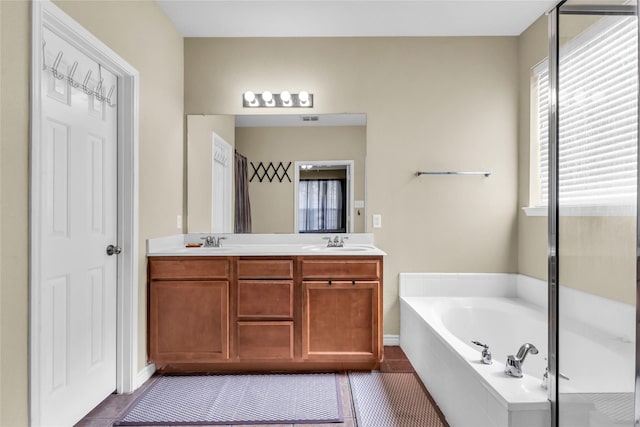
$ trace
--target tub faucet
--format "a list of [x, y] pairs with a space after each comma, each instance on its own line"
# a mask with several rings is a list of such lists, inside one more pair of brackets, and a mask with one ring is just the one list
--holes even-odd
[[[548, 366], [547, 366], [543, 375], [542, 380], [541, 387], [545, 389], [548, 389], [549, 371]], [[570, 378], [562, 373], [559, 372], [557, 373], [558, 377], [562, 378], [566, 380], [570, 380]]]
[[513, 355], [509, 355], [506, 362], [505, 369], [505, 374], [515, 377], [520, 378], [523, 376], [522, 371], [522, 366], [525, 360], [528, 353], [534, 354], [538, 354], [538, 350], [533, 344], [527, 343], [522, 345], [515, 356]]
[[479, 346], [484, 348], [483, 349], [481, 355], [481, 362], [488, 365], [492, 364], [492, 355], [489, 349], [489, 346], [480, 342], [476, 341], [472, 341], [472, 343]]

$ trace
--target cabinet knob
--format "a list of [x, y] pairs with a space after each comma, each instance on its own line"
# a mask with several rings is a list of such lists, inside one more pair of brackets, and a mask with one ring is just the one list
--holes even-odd
[[354, 280], [352, 280], [352, 285], [355, 285], [356, 283], [356, 281]]
[[329, 280], [328, 283], [330, 285], [332, 285], [332, 280]]

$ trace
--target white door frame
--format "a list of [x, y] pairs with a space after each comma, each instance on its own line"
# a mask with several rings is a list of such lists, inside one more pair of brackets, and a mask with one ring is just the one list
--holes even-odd
[[293, 233], [299, 233], [298, 209], [299, 201], [299, 191], [300, 171], [302, 165], [307, 165], [328, 167], [345, 168], [347, 181], [346, 190], [347, 191], [346, 198], [347, 205], [346, 210], [347, 214], [346, 227], [346, 233], [353, 233], [354, 227], [354, 160], [322, 160], [318, 161], [294, 161], [294, 229]]
[[30, 425], [40, 425], [39, 418], [40, 353], [39, 309], [41, 298], [39, 286], [34, 280], [40, 276], [41, 260], [40, 244], [42, 233], [39, 225], [42, 212], [38, 202], [43, 189], [39, 188], [43, 151], [40, 145], [42, 117], [40, 83], [43, 70], [43, 57], [41, 41], [43, 27], [50, 29], [89, 57], [115, 74], [118, 78], [117, 106], [118, 110], [118, 141], [117, 145], [118, 169], [118, 245], [123, 248], [118, 260], [117, 276], [117, 393], [130, 393], [139, 386], [137, 377], [138, 315], [138, 141], [139, 73], [112, 50], [48, 0], [32, 1], [31, 114], [30, 170], [30, 202], [29, 289], [30, 295], [29, 334], [29, 381]]

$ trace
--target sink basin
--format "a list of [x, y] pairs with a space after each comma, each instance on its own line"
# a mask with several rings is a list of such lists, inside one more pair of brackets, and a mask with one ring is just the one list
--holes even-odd
[[186, 247], [181, 250], [181, 252], [190, 253], [196, 253], [201, 254], [214, 253], [230, 251], [232, 248], [227, 246], [217, 247], [206, 247], [202, 246], [200, 247]]
[[346, 245], [342, 247], [330, 247], [323, 245], [318, 245], [314, 246], [304, 247], [312, 251], [323, 252], [354, 252], [374, 250], [374, 247], [369, 245]]

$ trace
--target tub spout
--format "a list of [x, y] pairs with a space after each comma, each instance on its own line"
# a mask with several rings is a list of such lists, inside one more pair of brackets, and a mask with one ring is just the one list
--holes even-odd
[[522, 371], [522, 366], [526, 358], [529, 353], [534, 354], [538, 354], [538, 350], [533, 344], [527, 343], [522, 345], [515, 356], [513, 355], [509, 355], [506, 362], [505, 371], [506, 374], [515, 377], [520, 378], [523, 376]]

